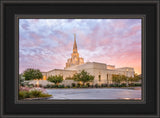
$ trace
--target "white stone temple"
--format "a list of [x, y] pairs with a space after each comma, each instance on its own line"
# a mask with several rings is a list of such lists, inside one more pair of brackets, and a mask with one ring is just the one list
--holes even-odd
[[79, 57], [79, 55], [76, 40], [76, 36], [74, 33], [74, 38], [73, 51], [70, 58], [67, 60], [66, 65], [64, 68], [65, 69], [54, 69], [47, 72], [42, 72], [43, 76], [43, 82], [39, 84], [48, 84], [47, 79], [49, 76], [54, 75], [62, 75], [64, 81], [60, 84], [69, 85], [71, 85], [73, 83], [77, 83], [72, 80], [65, 80], [67, 77], [71, 77], [76, 73], [82, 72], [81, 71], [81, 70], [85, 70], [86, 71], [92, 75], [95, 76], [94, 81], [89, 83], [94, 85], [97, 84], [112, 84], [112, 76], [113, 74], [117, 74], [124, 75], [128, 77], [134, 77], [134, 72], [135, 74], [134, 68], [128, 67], [115, 68], [115, 65], [111, 65], [103, 63], [95, 62], [88, 62], [84, 63], [84, 59], [81, 57]]

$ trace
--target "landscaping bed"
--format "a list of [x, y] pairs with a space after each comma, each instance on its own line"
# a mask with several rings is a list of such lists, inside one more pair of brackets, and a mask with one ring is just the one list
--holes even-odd
[[24, 87], [20, 87], [19, 93], [19, 97], [20, 101], [22, 99], [37, 99], [48, 98], [52, 96], [53, 95], [49, 95], [48, 93], [46, 93], [45, 89], [37, 87], [38, 88], [32, 88]]

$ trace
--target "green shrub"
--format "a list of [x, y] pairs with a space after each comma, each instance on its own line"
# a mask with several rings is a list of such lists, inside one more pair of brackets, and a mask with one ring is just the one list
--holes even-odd
[[129, 86], [130, 87], [134, 87], [136, 85], [134, 83], [130, 83]]
[[141, 83], [136, 83], [135, 86], [141, 86]]
[[48, 84], [47, 83], [46, 88], [50, 88], [51, 86], [52, 85]]
[[95, 84], [95, 87], [98, 88], [100, 86], [97, 84]]
[[78, 85], [76, 85], [76, 88], [80, 88], [80, 86]]
[[122, 87], [126, 87], [127, 86], [126, 83], [122, 83], [121, 86]]
[[30, 93], [29, 96], [30, 98], [39, 97], [42, 92], [41, 91], [33, 90], [28, 93]]
[[23, 87], [26, 85], [23, 83], [19, 84]]
[[74, 83], [72, 83], [72, 87], [75, 87], [77, 85]]
[[30, 97], [29, 96], [29, 92], [27, 91], [19, 91], [19, 99], [22, 99]]
[[90, 87], [90, 83], [85, 84], [89, 87]]
[[101, 87], [107, 87], [107, 84], [101, 84]]
[[30, 88], [32, 88], [34, 86], [31, 84], [27, 86]]
[[19, 99], [31, 98], [44, 97], [48, 97], [53, 96], [45, 93], [41, 93], [43, 92], [37, 90], [33, 90], [31, 91], [19, 91]]
[[58, 85], [58, 88], [64, 88], [64, 85]]
[[79, 88], [80, 88], [81, 84], [79, 82], [76, 87]]
[[44, 88], [49, 88], [46, 86], [44, 86]]
[[70, 86], [68, 85], [65, 87], [70, 88]]
[[114, 84], [114, 87], [119, 87], [119, 84]]
[[58, 88], [58, 85], [51, 85], [51, 88]]
[[87, 85], [83, 85], [82, 88], [88, 88], [88, 86]]
[[109, 87], [115, 87], [114, 84], [110, 84]]
[[108, 87], [108, 84], [104, 84], [104, 87]]
[[94, 88], [94, 85], [90, 85], [91, 88]]
[[55, 85], [50, 85], [50, 88], [55, 88]]
[[52, 95], [42, 93], [42, 94], [39, 95], [39, 97], [51, 97]]

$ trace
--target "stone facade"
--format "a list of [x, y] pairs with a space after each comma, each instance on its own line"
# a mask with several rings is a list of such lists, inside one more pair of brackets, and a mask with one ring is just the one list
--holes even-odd
[[64, 82], [63, 80], [62, 84], [67, 85], [71, 85], [72, 82], [77, 83], [72, 80], [71, 81], [67, 80], [64, 80], [68, 77], [72, 77], [75, 73], [79, 73], [80, 71], [84, 70], [91, 74], [95, 76], [94, 81], [89, 83], [94, 85], [97, 84], [112, 84], [112, 76], [113, 74], [117, 74], [124, 75], [128, 77], [133, 77], [135, 72], [134, 73], [134, 68], [129, 67], [115, 68], [115, 66], [113, 65], [109, 65], [104, 63], [92, 62], [88, 62], [84, 63], [84, 59], [79, 57], [79, 55], [76, 42], [76, 35], [74, 35], [74, 39], [73, 52], [71, 56], [72, 57], [67, 60], [66, 67], [63, 69], [55, 69], [47, 72], [43, 72], [43, 80], [46, 80], [49, 76], [54, 75], [63, 75]]

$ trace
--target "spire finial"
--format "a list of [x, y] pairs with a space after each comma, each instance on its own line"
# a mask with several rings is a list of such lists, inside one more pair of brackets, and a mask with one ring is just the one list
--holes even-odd
[[76, 40], [76, 34], [74, 32], [74, 40]]
[[74, 42], [73, 49], [76, 49], [77, 50], [76, 38], [76, 34], [74, 32]]

